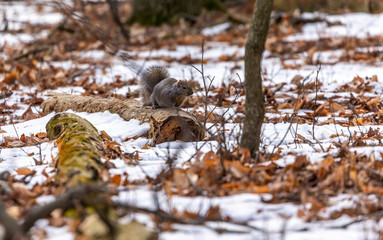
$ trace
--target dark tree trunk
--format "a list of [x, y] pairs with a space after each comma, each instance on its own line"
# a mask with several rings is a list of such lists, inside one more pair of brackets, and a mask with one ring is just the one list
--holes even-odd
[[248, 35], [248, 37], [245, 48], [245, 78], [246, 100], [246, 105], [245, 118], [242, 137], [241, 140], [241, 146], [245, 147], [249, 149], [252, 157], [256, 157], [259, 149], [260, 141], [261, 129], [265, 112], [264, 108], [261, 71], [261, 62], [268, 31], [269, 27], [271, 10], [272, 10], [273, 0], [257, 0], [256, 2], [252, 20]]

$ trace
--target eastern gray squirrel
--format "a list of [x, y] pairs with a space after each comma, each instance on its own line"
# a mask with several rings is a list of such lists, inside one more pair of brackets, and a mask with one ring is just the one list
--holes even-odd
[[176, 108], [180, 107], [186, 98], [188, 96], [192, 95], [193, 91], [190, 85], [187, 80], [178, 80], [171, 78], [168, 71], [165, 67], [159, 66], [153, 66], [146, 69], [142, 74], [140, 82], [140, 93], [144, 106], [152, 105], [152, 109], [163, 108]]

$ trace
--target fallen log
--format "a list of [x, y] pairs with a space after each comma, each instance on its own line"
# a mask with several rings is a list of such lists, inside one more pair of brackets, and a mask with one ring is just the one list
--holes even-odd
[[[101, 160], [100, 152], [103, 148], [103, 141], [98, 134], [98, 130], [88, 121], [72, 113], [65, 113], [59, 113], [52, 117], [46, 126], [47, 136], [52, 140], [56, 139], [59, 151], [56, 163], [57, 172], [55, 177], [57, 182], [64, 187], [65, 192], [58, 197], [55, 202], [36, 209], [26, 220], [23, 225], [24, 231], [28, 231], [37, 219], [47, 216], [56, 208], [65, 209], [66, 216], [73, 216], [80, 219], [80, 223], [76, 229], [83, 239], [97, 240], [96, 239], [116, 240], [128, 239], [145, 240], [152, 239], [153, 233], [147, 229], [144, 225], [132, 222], [125, 224], [118, 224], [117, 215], [112, 206], [111, 194], [103, 189], [107, 187], [108, 173], [106, 167]], [[76, 204], [75, 208], [69, 207]], [[78, 208], [80, 204], [83, 208]]]
[[46, 126], [47, 135], [50, 140], [54, 140], [57, 139], [59, 153], [56, 162], [57, 173], [56, 176], [59, 182], [69, 186], [77, 185], [79, 183], [99, 183], [103, 180], [98, 176], [102, 176], [102, 171], [105, 171], [106, 169], [101, 161], [101, 157], [99, 153], [103, 148], [103, 142], [96, 129], [91, 123], [75, 114], [65, 112], [57, 114], [50, 119]]
[[203, 126], [197, 117], [189, 113], [179, 109], [153, 109], [150, 107], [143, 107], [140, 102], [133, 100], [121, 100], [113, 98], [103, 98], [95, 96], [80, 96], [65, 94], [57, 94], [43, 102], [41, 106], [44, 115], [54, 112], [62, 112], [71, 109], [77, 112], [86, 112], [91, 113], [109, 111], [118, 114], [125, 120], [136, 119], [141, 121], [150, 123], [151, 128], [148, 133], [149, 137], [153, 139], [155, 144], [170, 141], [174, 141], [179, 140], [187, 142], [188, 141], [199, 141], [203, 139], [204, 135]]

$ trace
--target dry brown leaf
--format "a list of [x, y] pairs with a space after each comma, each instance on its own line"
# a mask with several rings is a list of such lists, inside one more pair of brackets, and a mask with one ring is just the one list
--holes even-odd
[[312, 196], [310, 196], [309, 195], [308, 200], [311, 204], [310, 211], [318, 211], [323, 208], [324, 208], [324, 205], [317, 200], [317, 199]]
[[353, 78], [352, 83], [357, 84], [364, 84], [364, 79], [357, 75], [357, 76]]
[[32, 110], [31, 106], [30, 104], [26, 111], [22, 114], [22, 118], [26, 121], [33, 119], [34, 119], [38, 118], [38, 114], [34, 113]]
[[10, 85], [15, 83], [16, 81], [19, 77], [19, 73], [17, 72], [11, 72], [10, 74], [6, 75], [2, 82]]
[[291, 104], [286, 102], [284, 103], [282, 103], [277, 106], [277, 109], [292, 109], [293, 108]]
[[213, 206], [211, 207], [210, 207], [206, 214], [206, 217], [209, 218], [213, 218], [218, 219], [222, 218], [220, 211], [220, 207], [218, 206]]
[[219, 56], [219, 61], [222, 61], [220, 62], [225, 61], [229, 61], [230, 60], [228, 56], [226, 55], [223, 55]]
[[377, 104], [379, 104], [381, 102], [380, 97], [381, 96], [378, 96], [373, 99], [367, 102], [368, 105]]
[[308, 62], [309, 64], [313, 64], [314, 62], [314, 55], [317, 50], [317, 47], [315, 46], [311, 48], [307, 51], [307, 56]]
[[118, 174], [110, 178], [110, 181], [117, 186], [119, 186], [121, 183], [121, 176], [122, 175]]
[[297, 212], [297, 216], [298, 218], [302, 218], [306, 217], [306, 214], [304, 210], [300, 208], [299, 208]]
[[102, 130], [100, 134], [100, 137], [105, 140], [106, 139], [110, 141], [114, 140], [103, 130]]
[[25, 143], [27, 143], [27, 139], [25, 135], [23, 133], [20, 137], [20, 140]]
[[315, 111], [315, 116], [323, 116], [321, 115], [324, 110], [325, 110], [325, 108], [324, 104], [322, 104], [318, 106]]
[[45, 132], [41, 132], [34, 134], [39, 138], [46, 138], [47, 137], [47, 133]]
[[20, 140], [11, 140], [13, 141], [6, 142], [6, 146], [10, 148], [18, 148], [22, 147], [26, 145], [27, 144]]
[[265, 185], [263, 186], [258, 186], [254, 187], [252, 191], [251, 192], [255, 194], [261, 194], [270, 193], [270, 189], [269, 186]]
[[202, 162], [205, 167], [209, 168], [213, 168], [217, 166], [218, 164], [218, 160], [217, 155], [212, 151], [210, 151], [206, 153], [205, 154], [203, 157]]
[[127, 137], [122, 141], [125, 142], [131, 140], [136, 140], [140, 137], [137, 135], [136, 135], [132, 137]]
[[371, 56], [367, 54], [356, 54], [353, 58], [353, 60], [357, 61], [362, 60], [367, 60], [371, 58]]
[[344, 112], [345, 110], [345, 108], [343, 106], [338, 103], [334, 102], [331, 99], [329, 102], [330, 107], [329, 105], [329, 112], [333, 113], [336, 112], [341, 111], [339, 112]]
[[250, 150], [247, 148], [239, 147], [239, 151], [241, 155], [239, 156], [241, 156], [240, 161], [242, 163], [248, 163], [252, 162], [251, 153], [250, 155]]
[[28, 175], [34, 172], [35, 171], [28, 168], [18, 168], [16, 171], [18, 175]]
[[300, 75], [296, 75], [292, 78], [291, 83], [294, 84], [299, 88], [301, 86], [302, 82], [301, 81], [305, 78]]
[[36, 194], [32, 192], [27, 188], [25, 184], [20, 182], [17, 182], [12, 184], [12, 189], [19, 194], [20, 194], [20, 197], [24, 199], [22, 200], [25, 200], [36, 197]]
[[174, 182], [177, 186], [179, 192], [181, 192], [189, 187], [189, 181], [185, 170], [183, 169], [176, 169], [178, 170], [174, 171], [174, 176], [173, 180]]
[[249, 174], [250, 168], [246, 166], [244, 166], [238, 161], [225, 161], [225, 168], [229, 170], [233, 175], [235, 177], [239, 179], [241, 179]]

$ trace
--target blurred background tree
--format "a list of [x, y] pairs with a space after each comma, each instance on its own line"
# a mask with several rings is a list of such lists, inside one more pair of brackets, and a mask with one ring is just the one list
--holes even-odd
[[[137, 22], [143, 25], [161, 25], [162, 23], [177, 24], [180, 17], [187, 20], [193, 21], [204, 10], [225, 12], [231, 7], [238, 7], [242, 9], [248, 10], [249, 16], [252, 12], [252, 6], [254, 6], [255, 0], [195, 0], [191, 1], [169, 0], [133, 0], [133, 12], [131, 17], [129, 23]], [[273, 10], [280, 12], [291, 12], [298, 9], [301, 12], [310, 12], [319, 11], [331, 13], [358, 12], [367, 12], [374, 13], [383, 11], [383, 0], [275, 0]]]
[[226, 11], [226, 9], [220, 0], [194, 0], [190, 1], [168, 0], [135, 0], [133, 4], [133, 15], [129, 22], [137, 22], [143, 25], [159, 25], [163, 23], [175, 24], [178, 23], [179, 16], [189, 20], [192, 20], [198, 16], [202, 11], [204, 9], [212, 11]]
[[356, 12], [370, 12], [370, 13], [382, 11], [383, 9], [383, 0], [274, 0], [274, 10], [286, 12], [287, 11], [293, 11], [298, 9], [302, 12], [306, 12], [321, 11], [333, 13]]

